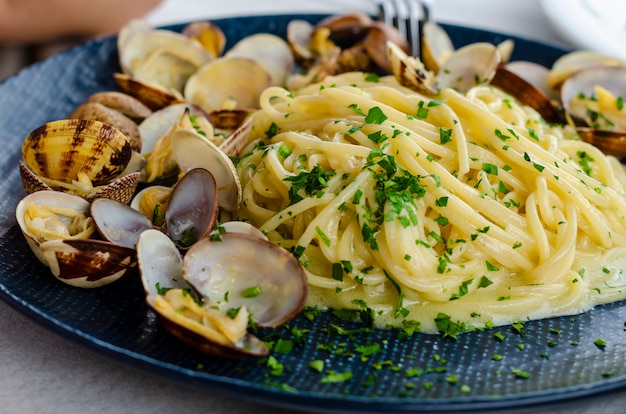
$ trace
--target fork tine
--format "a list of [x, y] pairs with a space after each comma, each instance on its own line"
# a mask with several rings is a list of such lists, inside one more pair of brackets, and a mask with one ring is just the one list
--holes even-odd
[[412, 56], [421, 57], [420, 43], [422, 28], [424, 21], [428, 20], [430, 11], [430, 1], [424, 0], [375, 0], [379, 10], [379, 19], [385, 23], [394, 27], [406, 38], [410, 46]]
[[392, 4], [390, 0], [376, 0], [377, 7], [379, 11], [379, 20], [382, 20], [386, 24], [391, 26], [395, 26], [393, 18], [395, 14], [395, 9]]

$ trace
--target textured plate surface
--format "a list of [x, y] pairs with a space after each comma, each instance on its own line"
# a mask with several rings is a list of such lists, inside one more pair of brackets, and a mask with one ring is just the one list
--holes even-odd
[[[586, 314], [524, 323], [523, 335], [508, 327], [461, 335], [457, 341], [419, 334], [403, 340], [396, 331], [363, 331], [362, 326], [338, 321], [326, 314], [312, 321], [300, 316], [282, 330], [259, 333], [266, 340], [295, 339], [296, 347], [288, 354], [273, 354], [274, 360], [226, 361], [199, 354], [175, 340], [159, 326], [153, 313], [147, 309], [139, 279], [130, 277], [96, 290], [75, 289], [57, 282], [47, 270], [35, 260], [15, 223], [14, 212], [16, 204], [23, 195], [17, 167], [22, 140], [31, 130], [48, 121], [65, 117], [90, 94], [116, 87], [111, 76], [118, 69], [115, 39], [107, 38], [69, 51], [23, 71], [0, 86], [0, 171], [3, 178], [0, 185], [0, 297], [20, 311], [53, 330], [94, 350], [156, 375], [166, 376], [187, 384], [266, 403], [309, 410], [341, 412], [483, 411], [580, 397], [626, 386], [626, 304], [622, 302], [596, 308]], [[271, 32], [283, 35], [288, 21], [295, 17], [317, 20], [319, 16], [259, 16], [218, 20], [231, 44], [236, 40], [253, 32]], [[516, 38], [514, 59], [526, 59], [549, 65], [565, 51], [550, 46]], [[509, 36], [464, 28], [446, 26], [456, 46], [478, 41], [500, 42]], [[351, 378], [339, 383], [329, 382], [331, 371], [338, 374], [351, 373]], [[324, 360], [324, 372], [320, 373], [308, 368], [312, 360]], [[598, 337], [607, 342], [601, 349], [593, 343]], [[379, 346], [379, 351], [367, 356], [365, 351]], [[528, 373], [528, 378], [521, 378], [515, 373]]]

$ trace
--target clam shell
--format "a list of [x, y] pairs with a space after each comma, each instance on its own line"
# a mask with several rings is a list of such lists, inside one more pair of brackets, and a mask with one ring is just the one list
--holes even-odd
[[126, 74], [114, 73], [114, 80], [121, 90], [135, 98], [144, 104], [153, 111], [178, 103], [184, 103], [184, 99], [179, 95], [167, 90], [163, 87], [142, 82]]
[[491, 79], [491, 84], [503, 90], [515, 98], [520, 102], [531, 107], [537, 111], [547, 122], [552, 123], [562, 122], [563, 118], [560, 112], [556, 109], [548, 95], [541, 89], [537, 87], [512, 71], [508, 70], [507, 66], [502, 65], [497, 68], [495, 76]]
[[146, 300], [149, 306], [159, 315], [161, 324], [174, 336], [183, 342], [207, 354], [231, 358], [241, 358], [267, 355], [269, 351], [263, 342], [254, 336], [248, 333], [239, 341], [235, 344], [222, 341], [216, 341], [214, 336], [208, 337], [194, 330], [194, 323], [190, 323], [171, 313], [166, 312], [156, 305], [157, 299], [166, 289], [183, 289], [193, 295], [193, 291], [182, 276], [183, 260], [181, 254], [173, 241], [160, 231], [152, 229], [142, 233], [137, 244], [137, 254], [142, 283], [147, 296]]
[[557, 59], [553, 64], [546, 78], [546, 83], [548, 88], [558, 93], [564, 81], [572, 75], [581, 69], [594, 66], [626, 67], [626, 62], [613, 56], [598, 52], [587, 50], [579, 50], [565, 54]]
[[[273, 327], [279, 326], [295, 316], [304, 306], [308, 293], [308, 284], [306, 274], [296, 258], [281, 247], [255, 236], [239, 233], [223, 233], [218, 241], [212, 241], [207, 238], [200, 240], [188, 250], [183, 259], [183, 274], [188, 283], [212, 302], [219, 302], [228, 296], [228, 301], [223, 305], [232, 308], [246, 306], [258, 326]], [[250, 287], [257, 290], [255, 295], [245, 294]]]
[[211, 59], [211, 57], [201, 44], [185, 35], [164, 29], [146, 30], [141, 29], [136, 31], [128, 36], [122, 43], [119, 53], [120, 65], [124, 73], [134, 77], [136, 73], [146, 62], [153, 53], [158, 50], [158, 53], [167, 53], [198, 68]]
[[214, 177], [208, 170], [201, 168], [195, 168], [188, 171], [173, 188], [165, 214], [166, 235], [180, 248], [188, 248], [197, 241], [209, 235], [215, 226], [218, 212], [218, 188]]
[[22, 146], [22, 154], [25, 164], [36, 174], [43, 177], [64, 182], [70, 182], [78, 177], [78, 173], [84, 173], [95, 186], [105, 184], [120, 174], [125, 169], [131, 158], [132, 149], [128, 138], [115, 128], [101, 122], [93, 120], [68, 119], [49, 122], [33, 130], [25, 139]]
[[110, 108], [98, 102], [84, 102], [75, 109], [68, 117], [71, 119], [96, 120], [112, 126], [124, 134], [130, 141], [132, 150], [137, 151], [141, 151], [141, 138], [138, 126], [134, 121], [119, 111]]
[[95, 102], [114, 110], [120, 112], [135, 121], [140, 121], [149, 116], [152, 112], [150, 108], [149, 108], [137, 99], [127, 94], [116, 91], [105, 91], [95, 93], [89, 96], [84, 102], [89, 103]]
[[577, 128], [578, 135], [582, 140], [591, 144], [600, 149], [603, 153], [620, 158], [626, 157], [626, 131], [613, 131], [601, 130], [590, 128]]
[[238, 42], [226, 53], [225, 57], [233, 57], [248, 58], [258, 62], [267, 69], [271, 77], [273, 85], [285, 86], [288, 75], [292, 73], [295, 65], [295, 61], [289, 45], [285, 40], [278, 36], [267, 33], [259, 33], [253, 35], [247, 36]]
[[268, 70], [261, 64], [253, 59], [238, 57], [223, 57], [211, 61], [199, 68], [188, 80], [184, 90], [184, 98], [208, 112], [215, 110], [228, 108], [247, 109], [255, 109], [259, 107], [259, 99], [262, 92], [272, 85], [272, 77]]
[[367, 54], [371, 59], [383, 72], [388, 73], [392, 72], [387, 49], [387, 42], [391, 41], [406, 53], [409, 53], [410, 48], [408, 43], [404, 36], [395, 28], [384, 24], [383, 22], [372, 22], [366, 35], [363, 41], [363, 45]]
[[162, 48], [156, 50], [146, 57], [144, 63], [136, 68], [133, 73], [133, 78], [144, 83], [151, 85], [157, 85], [176, 94], [182, 94], [184, 86], [188, 79], [198, 68], [196, 65], [173, 54], [166, 48]]
[[479, 42], [468, 45], [456, 50], [442, 65], [437, 75], [437, 84], [439, 88], [452, 88], [464, 92], [479, 84], [486, 84], [490, 82], [502, 60], [497, 47], [492, 44], [484, 42]]
[[311, 49], [311, 40], [315, 27], [310, 23], [304, 20], [294, 19], [289, 21], [286, 31], [286, 37], [296, 62], [306, 68], [310, 65], [315, 58], [315, 54]]
[[436, 77], [434, 73], [425, 68], [422, 62], [408, 55], [400, 46], [388, 40], [387, 45], [388, 56], [391, 72], [401, 85], [405, 86], [415, 91], [429, 96], [436, 95], [438, 91], [436, 84]]
[[195, 168], [203, 168], [209, 171], [215, 179], [219, 193], [219, 206], [228, 211], [234, 211], [238, 206], [242, 198], [242, 190], [240, 181], [234, 165], [227, 154], [207, 139], [192, 129], [183, 128], [176, 131], [172, 136], [171, 148], [175, 161], [183, 172], [189, 171]]
[[252, 126], [252, 118], [248, 118], [234, 130], [219, 146], [219, 149], [229, 156], [238, 156], [243, 148], [248, 142]]
[[[258, 228], [247, 222], [239, 221], [228, 221], [223, 223], [219, 224], [219, 232], [222, 233], [226, 232], [231, 233], [241, 233], [246, 234], [266, 240], [268, 240], [267, 236], [261, 231]], [[214, 230], [213, 234], [214, 233], [218, 233], [218, 230]]]
[[201, 44], [208, 52], [211, 58], [216, 58], [223, 53], [226, 43], [226, 37], [220, 27], [208, 21], [198, 21], [186, 25], [183, 29], [181, 33], [186, 36], [195, 40]]
[[142, 232], [152, 228], [150, 220], [144, 215], [126, 204], [113, 200], [104, 198], [100, 198], [93, 201], [90, 206], [90, 214], [94, 221], [99, 234], [106, 240], [114, 244], [134, 249]]
[[426, 68], [432, 72], [437, 73], [447, 58], [454, 53], [455, 48], [449, 36], [443, 27], [436, 23], [431, 21], [428, 21], [423, 23], [422, 48], [422, 59]]
[[137, 246], [137, 255], [142, 284], [147, 295], [154, 294], [159, 294], [160, 289], [176, 288], [187, 289], [188, 285], [182, 276], [182, 256], [179, 250], [170, 238], [160, 231], [155, 229], [150, 229], [141, 233], [138, 239]]
[[130, 272], [135, 271], [137, 264], [136, 254], [134, 249], [116, 245], [105, 241], [88, 239], [86, 240], [52, 240], [41, 244], [41, 249], [54, 276], [62, 282], [72, 286], [86, 288], [96, 288], [113, 282]]
[[[576, 101], [580, 101], [579, 97], [580, 93], [587, 97], [595, 96], [595, 88], [599, 86], [611, 93], [615, 97], [626, 97], [626, 67], [595, 66], [582, 69], [572, 75], [562, 84], [561, 91], [561, 99], [564, 109], [577, 120], [588, 118], [587, 107], [583, 105], [576, 105]], [[619, 119], [614, 119], [613, 125], [626, 124], [626, 122]], [[626, 128], [619, 128], [625, 130]]]
[[[89, 215], [89, 202], [80, 197], [73, 195], [49, 190], [45, 190], [32, 193], [21, 199], [18, 203], [15, 210], [16, 220], [29, 246], [39, 261], [47, 266], [48, 263], [40, 246], [45, 241], [36, 235], [29, 227], [26, 223], [25, 217], [30, 203], [35, 203], [36, 205], [72, 209], [87, 216]], [[61, 222], [67, 226], [72, 221], [66, 216], [58, 215]], [[84, 236], [88, 237], [92, 234], [89, 233]]]

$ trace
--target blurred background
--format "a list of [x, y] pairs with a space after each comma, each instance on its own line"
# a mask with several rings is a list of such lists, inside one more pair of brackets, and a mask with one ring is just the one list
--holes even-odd
[[[49, 5], [55, 3], [77, 8], [71, 20], [94, 21], [92, 25], [86, 24], [69, 35], [51, 36], [35, 41], [3, 41], [2, 31], [0, 27], [0, 82], [26, 66], [95, 37], [112, 35], [118, 31], [123, 21], [142, 17], [155, 26], [160, 26], [197, 20], [218, 18], [250, 14], [318, 13], [330, 14], [359, 11], [374, 15], [378, 12], [374, 0], [277, 0], [252, 2], [248, 0], [133, 0], [133, 8], [123, 7], [114, 8], [117, 20], [110, 19], [111, 11], [100, 15], [94, 5], [101, 3], [112, 9], [115, 2], [123, 0], [94, 0], [87, 2], [71, 0], [22, 0], [15, 2], [0, 0], [0, 26], [7, 7], [3, 7], [3, 1], [7, 4], [11, 13], [11, 4], [39, 3]], [[572, 48], [588, 48], [612, 54], [626, 60], [626, 2], [610, 0], [527, 0], [523, 2], [505, 2], [498, 0], [429, 0], [432, 7], [432, 17], [435, 21], [501, 32]], [[96, 23], [102, 33], [94, 33]], [[88, 8], [75, 6], [79, 4], [89, 4]], [[37, 24], [34, 17], [26, 21]], [[60, 13], [58, 19], [67, 19]], [[39, 13], [49, 21], [45, 13]], [[84, 12], [89, 16], [78, 16]]]

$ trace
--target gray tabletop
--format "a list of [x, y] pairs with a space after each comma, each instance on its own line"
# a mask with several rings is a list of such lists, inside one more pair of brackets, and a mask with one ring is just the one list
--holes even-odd
[[[154, 377], [87, 349], [39, 325], [0, 301], [0, 413], [152, 413], [156, 412], [234, 414], [238, 413], [275, 414], [294, 412], [289, 409], [259, 404], [245, 399], [187, 387], [164, 378]], [[525, 0], [521, 2], [507, 2], [495, 0], [436, 0], [433, 16], [440, 21], [482, 28], [563, 44], [568, 44], [552, 28], [542, 11], [538, 0]], [[268, 0], [255, 4], [242, 0], [222, 1], [219, 9], [214, 8], [215, 2], [202, 2], [198, 0], [166, 0], [164, 4], [148, 17], [155, 25], [200, 18], [222, 17], [228, 15], [290, 11], [345, 11], [360, 6], [371, 6], [362, 0], [324, 0], [320, 1]], [[518, 407], [512, 413], [552, 413], [556, 414], [619, 413], [626, 412], [626, 388], [612, 393], [530, 408]]]

